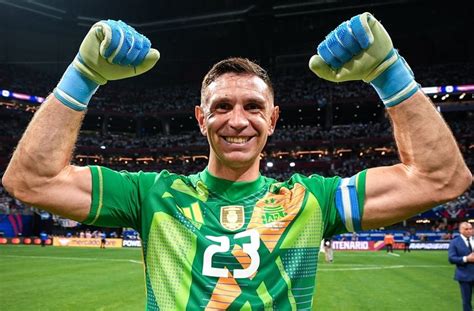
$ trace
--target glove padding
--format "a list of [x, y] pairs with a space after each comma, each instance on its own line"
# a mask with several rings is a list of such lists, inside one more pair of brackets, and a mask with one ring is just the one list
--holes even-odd
[[93, 25], [80, 46], [79, 52], [71, 64], [67, 69], [53, 93], [57, 99], [65, 105], [77, 111], [85, 110], [89, 101], [100, 85], [104, 84], [110, 80], [117, 80], [139, 75], [151, 69], [161, 57], [157, 49], [152, 49], [150, 41], [131, 27], [121, 21], [108, 20], [99, 22]]
[[355, 80], [362, 80], [366, 82], [370, 82], [374, 79], [383, 71], [396, 61], [396, 58], [384, 60], [393, 48], [393, 45], [390, 37], [384, 28], [371, 14], [366, 12], [360, 15], [356, 16], [341, 24], [333, 31], [328, 35], [324, 41], [320, 43], [317, 49], [318, 54], [312, 56], [309, 63], [310, 68], [315, 74], [324, 79], [334, 82], [341, 82]]
[[156, 64], [160, 57], [160, 53], [156, 49], [152, 49], [149, 39], [139, 33], [133, 28], [121, 21], [106, 20], [108, 21], [101, 21], [93, 25], [80, 46], [79, 52], [73, 62], [74, 67], [82, 74], [99, 85], [103, 85], [110, 80], [117, 80], [139, 75], [149, 70]]
[[309, 62], [310, 69], [321, 78], [334, 82], [340, 82], [356, 80], [362, 80], [372, 84], [381, 98], [387, 106], [396, 105], [413, 94], [419, 87], [414, 80], [413, 72], [404, 60], [394, 48], [390, 37], [382, 25], [368, 12], [353, 17], [350, 21], [344, 22], [328, 35], [324, 41], [320, 43], [317, 49], [318, 54], [312, 56]]

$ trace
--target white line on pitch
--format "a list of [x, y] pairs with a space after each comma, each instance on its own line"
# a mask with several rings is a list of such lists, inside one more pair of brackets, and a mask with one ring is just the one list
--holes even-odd
[[142, 261], [133, 260], [129, 259], [119, 259], [109, 258], [87, 257], [71, 257], [49, 256], [33, 256], [11, 255], [2, 255], [0, 258], [4, 257], [17, 258], [24, 258], [45, 259], [51, 259], [66, 260], [87, 261], [106, 261], [123, 262], [142, 263]]
[[394, 266], [371, 266], [363, 267], [343, 268], [327, 269], [323, 268], [319, 268], [318, 271], [349, 271], [368, 270], [373, 270], [392, 269], [396, 269], [405, 267], [401, 265], [398, 265]]
[[318, 268], [318, 271], [349, 271], [370, 270], [375, 270], [392, 269], [413, 268], [441, 268], [439, 267], [446, 268], [451, 268], [451, 266], [449, 265], [393, 265], [391, 266], [372, 266], [360, 267], [334, 268]]

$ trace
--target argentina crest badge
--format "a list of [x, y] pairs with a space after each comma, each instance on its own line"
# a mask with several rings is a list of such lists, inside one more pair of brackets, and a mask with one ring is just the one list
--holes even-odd
[[242, 228], [245, 222], [244, 206], [236, 205], [230, 205], [228, 206], [222, 206], [220, 212], [220, 222], [223, 227], [228, 230], [234, 231]]

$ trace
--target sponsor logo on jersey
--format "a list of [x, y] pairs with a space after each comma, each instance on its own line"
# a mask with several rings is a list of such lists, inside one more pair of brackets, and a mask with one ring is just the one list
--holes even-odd
[[220, 222], [222, 226], [226, 229], [233, 231], [237, 230], [243, 227], [245, 221], [244, 212], [244, 206], [236, 205], [231, 205], [229, 206], [222, 206], [220, 212]]
[[280, 219], [286, 216], [287, 214], [284, 209], [282, 205], [275, 205], [275, 199], [272, 198], [264, 201], [265, 204], [269, 204], [263, 207], [264, 213], [262, 214], [262, 218], [263, 224], [267, 224], [278, 221]]
[[198, 202], [194, 202], [196, 203], [191, 204], [191, 207], [185, 207], [181, 208], [177, 206], [185, 216], [187, 218], [190, 220], [200, 224], [203, 224], [204, 222], [200, 206]]

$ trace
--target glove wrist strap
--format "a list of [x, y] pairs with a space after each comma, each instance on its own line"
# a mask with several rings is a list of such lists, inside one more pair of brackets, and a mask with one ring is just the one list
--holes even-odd
[[71, 64], [66, 70], [57, 86], [53, 92], [56, 98], [62, 103], [73, 110], [82, 111], [86, 109], [90, 100], [99, 87], [99, 84], [85, 77]]
[[393, 51], [388, 57], [393, 56], [393, 52], [397, 54], [398, 58], [394, 63], [373, 80], [370, 82], [387, 108], [397, 105], [414, 94], [420, 87], [419, 86], [414, 79], [413, 73], [408, 65], [403, 58], [399, 56], [397, 52]]

